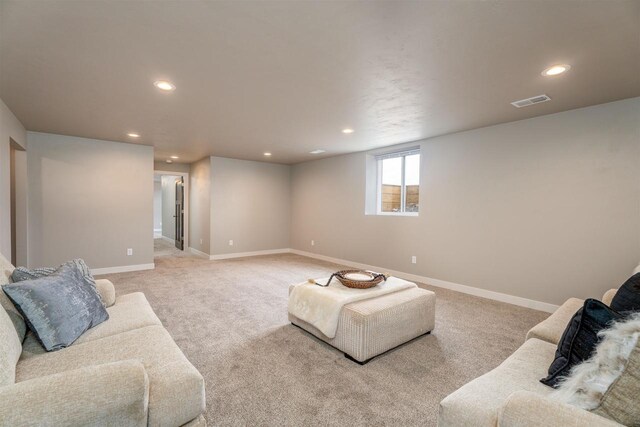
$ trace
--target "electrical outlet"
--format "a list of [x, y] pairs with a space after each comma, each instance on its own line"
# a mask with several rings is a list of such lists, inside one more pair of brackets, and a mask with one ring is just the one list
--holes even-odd
[[204, 244], [203, 243], [203, 239], [201, 237], [200, 241], [200, 245]]
[[416, 264], [417, 262], [417, 258], [416, 256], [412, 256], [411, 259], [412, 264]]
[[315, 246], [315, 241], [313, 240], [311, 240], [311, 246]]
[[233, 240], [229, 240], [229, 246], [233, 246], [234, 243]]
[[132, 256], [133, 254], [133, 250], [132, 248], [128, 248], [127, 251], [127, 256]]

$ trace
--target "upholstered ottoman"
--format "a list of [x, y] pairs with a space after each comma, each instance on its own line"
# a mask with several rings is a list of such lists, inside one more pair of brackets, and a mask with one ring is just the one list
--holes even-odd
[[[289, 319], [291, 323], [303, 329], [343, 352], [346, 357], [361, 364], [367, 363], [371, 359], [376, 356], [422, 335], [430, 333], [433, 329], [435, 324], [435, 293], [416, 287], [345, 305], [341, 310], [335, 337], [329, 338], [313, 326], [289, 313]], [[289, 287], [290, 294], [295, 285]]]

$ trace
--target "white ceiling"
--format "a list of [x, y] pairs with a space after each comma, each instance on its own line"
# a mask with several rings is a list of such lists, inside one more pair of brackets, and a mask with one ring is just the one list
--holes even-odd
[[[205, 1], [1, 1], [0, 15], [0, 96], [29, 130], [154, 145], [159, 160], [175, 154], [188, 163], [208, 155], [263, 160], [263, 151], [274, 153], [268, 161], [285, 163], [362, 150], [581, 107], [640, 95], [640, 1], [369, 1]], [[553, 101], [518, 110], [509, 102], [545, 93]], [[569, 63], [573, 68], [563, 76], [545, 78], [539, 73], [553, 63]], [[160, 93], [151, 83], [160, 78], [170, 79], [178, 88], [172, 93]], [[125, 133], [135, 131], [143, 136], [134, 142]], [[345, 126], [356, 129], [350, 136], [340, 132]], [[320, 148], [328, 151], [315, 157], [308, 152]]]

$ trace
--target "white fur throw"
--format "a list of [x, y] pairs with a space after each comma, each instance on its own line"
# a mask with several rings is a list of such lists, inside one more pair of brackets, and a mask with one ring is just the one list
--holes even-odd
[[638, 343], [638, 338], [640, 334], [640, 313], [636, 313], [625, 320], [614, 323], [611, 327], [599, 333], [601, 340], [594, 353], [590, 359], [572, 368], [569, 376], [563, 379], [559, 387], [549, 398], [563, 402], [588, 410], [592, 410], [598, 408], [605, 394], [609, 388], [620, 376], [624, 372], [631, 353]]
[[[288, 308], [290, 314], [314, 326], [329, 338], [334, 338], [335, 336], [342, 308], [349, 303], [377, 297], [417, 286], [413, 283], [394, 277], [389, 277], [387, 280], [369, 289], [354, 289], [343, 286], [335, 277], [327, 288], [304, 282], [295, 286], [290, 294]], [[324, 278], [316, 281], [324, 284], [329, 278]]]

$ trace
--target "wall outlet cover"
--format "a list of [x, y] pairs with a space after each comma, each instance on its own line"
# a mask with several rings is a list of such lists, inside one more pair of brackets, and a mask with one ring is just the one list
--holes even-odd
[[311, 240], [311, 246], [314, 246], [315, 245], [315, 241], [313, 240]]
[[417, 262], [417, 258], [416, 256], [412, 256], [411, 259], [412, 264], [416, 264]]
[[229, 246], [233, 246], [234, 243], [233, 240], [229, 240]]
[[127, 256], [132, 256], [133, 254], [133, 250], [132, 248], [128, 248], [127, 251]]

